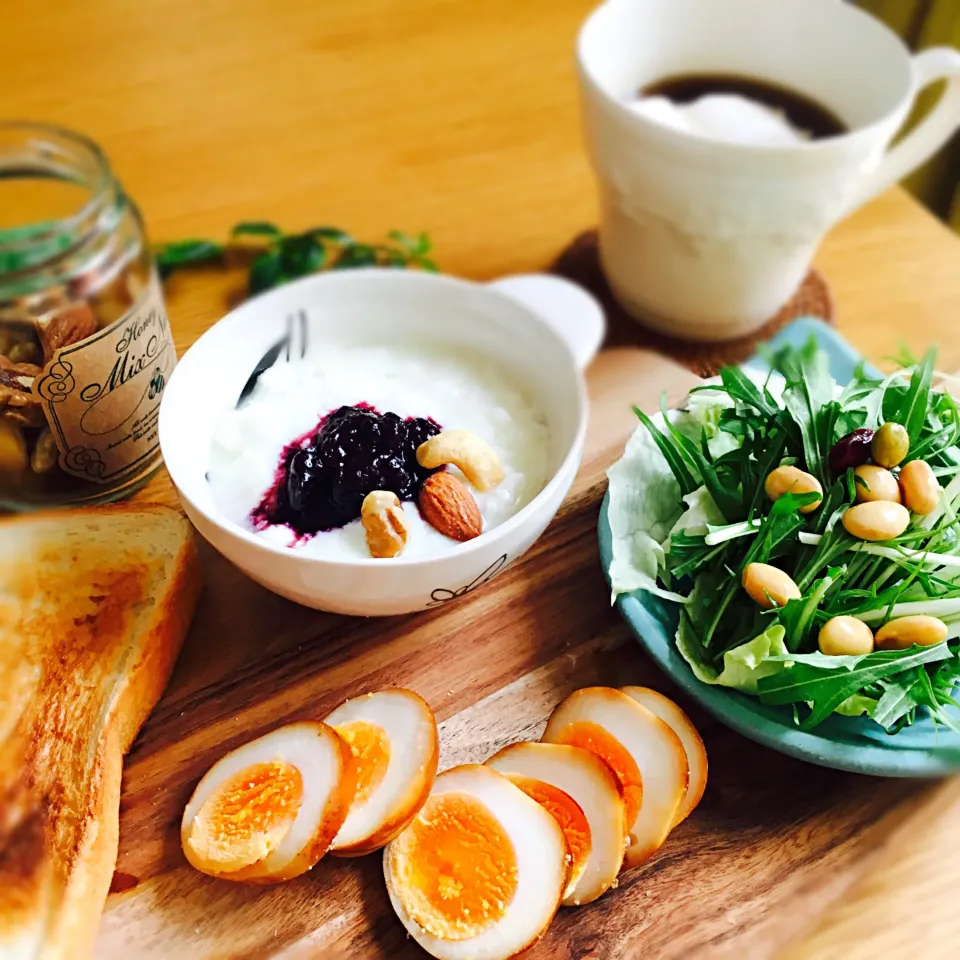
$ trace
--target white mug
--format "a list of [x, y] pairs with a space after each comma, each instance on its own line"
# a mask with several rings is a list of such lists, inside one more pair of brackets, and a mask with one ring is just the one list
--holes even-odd
[[[935, 47], [913, 56], [895, 34], [866, 13], [840, 0], [609, 0], [587, 19], [578, 38], [578, 58], [583, 118], [590, 157], [600, 185], [600, 260], [615, 296], [631, 314], [668, 333], [692, 339], [723, 340], [749, 333], [774, 315], [800, 286], [821, 239], [835, 223], [924, 162], [960, 127], [960, 51]], [[746, 75], [791, 88], [832, 110], [850, 130], [839, 136], [783, 146], [761, 146], [712, 141], [661, 124], [632, 110], [628, 104], [644, 86], [669, 76], [693, 73]], [[922, 88], [946, 77], [947, 89], [927, 118], [893, 147], [889, 146]]]

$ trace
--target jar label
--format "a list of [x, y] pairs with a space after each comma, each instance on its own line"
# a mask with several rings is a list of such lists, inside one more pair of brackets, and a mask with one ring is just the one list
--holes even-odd
[[85, 480], [100, 483], [116, 482], [118, 477], [147, 467], [159, 454], [158, 417], [162, 393], [177, 360], [158, 277], [154, 273], [142, 299], [123, 317], [87, 338], [60, 348], [47, 364], [35, 388], [43, 402], [46, 416], [60, 452], [59, 465], [67, 473]]

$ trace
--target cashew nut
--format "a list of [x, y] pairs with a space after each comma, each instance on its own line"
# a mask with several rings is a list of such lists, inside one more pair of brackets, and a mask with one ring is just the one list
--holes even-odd
[[455, 465], [478, 491], [486, 491], [498, 485], [504, 478], [503, 469], [497, 453], [481, 438], [468, 430], [453, 429], [442, 431], [419, 446], [416, 452], [418, 462], [423, 468], [432, 469], [449, 464]]
[[361, 507], [361, 522], [365, 530], [367, 546], [373, 558], [388, 558], [397, 556], [403, 549], [408, 538], [408, 528], [400, 500], [394, 493], [387, 491], [373, 491], [366, 496]]

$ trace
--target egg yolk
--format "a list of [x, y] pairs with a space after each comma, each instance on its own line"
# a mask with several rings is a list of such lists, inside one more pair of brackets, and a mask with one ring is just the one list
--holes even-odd
[[220, 871], [229, 872], [257, 863], [276, 848], [289, 831], [298, 814], [304, 793], [301, 772], [293, 765], [278, 761], [253, 764], [227, 778], [205, 801], [194, 819], [188, 843], [199, 860]]
[[393, 844], [392, 853], [397, 894], [410, 918], [432, 936], [449, 941], [460, 941], [475, 937], [501, 919], [516, 890], [519, 876], [513, 843], [503, 827], [484, 803], [469, 794], [447, 793], [431, 797], [415, 820]]
[[509, 779], [525, 793], [535, 800], [551, 814], [560, 826], [566, 840], [569, 854], [568, 889], [572, 887], [582, 874], [592, 847], [590, 827], [587, 818], [579, 804], [567, 793], [554, 785], [532, 778], [510, 774]]
[[640, 810], [642, 799], [642, 781], [640, 772], [635, 760], [623, 744], [600, 725], [588, 722], [572, 723], [564, 728], [557, 742], [584, 748], [598, 756], [612, 768], [618, 779], [622, 788], [625, 808], [625, 822], [628, 829], [632, 827]]
[[357, 785], [354, 799], [354, 803], [365, 803], [379, 786], [385, 775], [389, 764], [390, 754], [390, 742], [385, 731], [381, 726], [365, 721], [358, 720], [335, 726], [336, 730], [346, 741], [350, 747], [357, 766]]

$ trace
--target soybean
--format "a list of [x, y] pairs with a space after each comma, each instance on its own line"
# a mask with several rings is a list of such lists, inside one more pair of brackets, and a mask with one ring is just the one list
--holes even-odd
[[863, 483], [855, 481], [856, 491], [856, 503], [879, 501], [901, 502], [901, 490], [896, 478], [888, 469], [872, 464], [858, 466], [854, 471], [855, 478], [859, 478]]
[[880, 500], [856, 505], [846, 510], [842, 516], [843, 526], [851, 535], [865, 541], [882, 541], [892, 539], [902, 534], [909, 524], [910, 515], [907, 509], [899, 503]]
[[924, 460], [913, 460], [904, 465], [900, 470], [899, 481], [904, 503], [911, 512], [925, 516], [932, 512], [939, 504], [941, 493], [941, 487], [932, 469]]
[[829, 656], [857, 656], [871, 653], [874, 648], [874, 636], [869, 626], [862, 621], [852, 616], [841, 615], [832, 618], [825, 623], [819, 632], [818, 643], [820, 651]]
[[881, 426], [874, 434], [871, 444], [871, 454], [874, 462], [884, 467], [891, 468], [900, 464], [905, 458], [909, 450], [909, 435], [904, 427], [899, 423], [888, 421]]
[[894, 619], [881, 626], [874, 637], [877, 649], [896, 650], [905, 649], [914, 645], [931, 646], [939, 643], [946, 639], [948, 628], [942, 621], [934, 617], [923, 615], [914, 615]]
[[798, 599], [802, 596], [799, 588], [789, 575], [774, 566], [758, 562], [747, 564], [742, 576], [742, 585], [749, 596], [764, 609], [771, 609], [775, 606], [783, 608], [790, 599]]
[[770, 499], [775, 501], [786, 493], [803, 494], [814, 493], [818, 495], [819, 499], [799, 508], [800, 512], [805, 514], [816, 510], [822, 502], [823, 489], [816, 477], [791, 465], [785, 465], [776, 468], [768, 474], [765, 483], [765, 492]]

